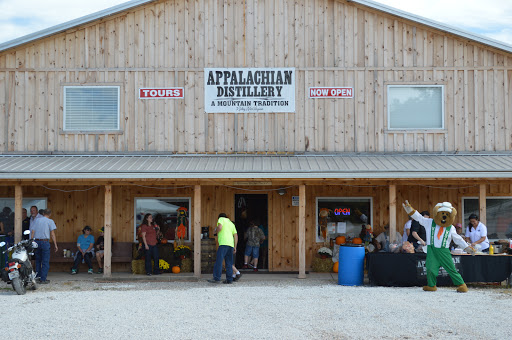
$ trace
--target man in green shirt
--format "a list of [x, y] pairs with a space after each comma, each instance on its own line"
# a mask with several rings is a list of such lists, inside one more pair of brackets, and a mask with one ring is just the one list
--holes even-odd
[[238, 237], [236, 228], [232, 221], [228, 219], [226, 213], [220, 213], [218, 219], [217, 226], [213, 232], [217, 234], [219, 246], [216, 255], [216, 261], [214, 265], [213, 279], [209, 279], [208, 282], [213, 283], [220, 283], [222, 275], [222, 264], [225, 260], [226, 274], [226, 280], [222, 282], [230, 285], [233, 281], [233, 271], [232, 267], [233, 263], [233, 255], [235, 254], [238, 241]]

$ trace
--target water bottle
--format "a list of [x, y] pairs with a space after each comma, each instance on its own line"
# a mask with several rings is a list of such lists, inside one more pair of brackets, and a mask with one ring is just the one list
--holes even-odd
[[63, 249], [63, 257], [67, 257], [67, 250], [65, 249]]

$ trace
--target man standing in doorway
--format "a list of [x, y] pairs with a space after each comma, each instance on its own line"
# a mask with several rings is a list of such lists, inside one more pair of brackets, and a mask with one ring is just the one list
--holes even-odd
[[49, 269], [50, 253], [50, 235], [54, 241], [55, 252], [59, 251], [58, 250], [55, 233], [56, 226], [53, 220], [50, 219], [51, 214], [51, 210], [49, 209], [44, 210], [44, 216], [38, 215], [37, 207], [33, 206], [31, 209], [31, 215], [35, 218], [30, 222], [31, 237], [34, 238], [39, 247], [35, 249], [36, 267], [36, 271], [37, 275], [40, 279], [40, 284], [46, 284], [50, 282], [47, 279]]
[[222, 263], [225, 262], [226, 274], [226, 280], [222, 282], [230, 285], [233, 281], [233, 267], [232, 269], [234, 253], [235, 255], [238, 241], [238, 236], [236, 228], [232, 221], [228, 219], [226, 213], [221, 213], [218, 217], [217, 226], [214, 231], [218, 236], [218, 240], [219, 246], [216, 255], [216, 261], [214, 265], [213, 278], [207, 281], [211, 283], [220, 283], [222, 275]]

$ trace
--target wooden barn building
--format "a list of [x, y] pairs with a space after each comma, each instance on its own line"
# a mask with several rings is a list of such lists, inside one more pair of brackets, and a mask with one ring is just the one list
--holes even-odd
[[[52, 208], [59, 242], [74, 242], [84, 226], [106, 227], [106, 239], [112, 237], [118, 242], [135, 242], [135, 229], [146, 211], [158, 215], [168, 239], [173, 240], [178, 208], [186, 208], [188, 228], [185, 242], [194, 249], [194, 275], [201, 275], [201, 227], [214, 227], [219, 213], [224, 212], [237, 223], [241, 239], [250, 220], [265, 226], [268, 232], [268, 258], [263, 267], [271, 271], [297, 272], [304, 278], [318, 249], [324, 245], [324, 232], [358, 236], [362, 224], [370, 223], [378, 235], [385, 223], [400, 233], [407, 218], [400, 204], [406, 199], [420, 210], [430, 210], [438, 202], [449, 201], [459, 210], [457, 222], [465, 224], [470, 213], [476, 212], [489, 229], [489, 238], [501, 238], [512, 232], [512, 46], [367, 0], [134, 0], [0, 45], [0, 204], [15, 212], [13, 224], [17, 240], [21, 237], [21, 209], [35, 205]], [[128, 264], [111, 264], [107, 258], [105, 275], [129, 269]]]

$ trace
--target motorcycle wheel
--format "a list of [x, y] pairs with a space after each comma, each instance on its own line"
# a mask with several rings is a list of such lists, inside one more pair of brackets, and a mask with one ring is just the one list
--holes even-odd
[[22, 281], [21, 281], [19, 277], [13, 279], [12, 282], [13, 289], [15, 290], [18, 295], [24, 295], [26, 292], [26, 288]]

